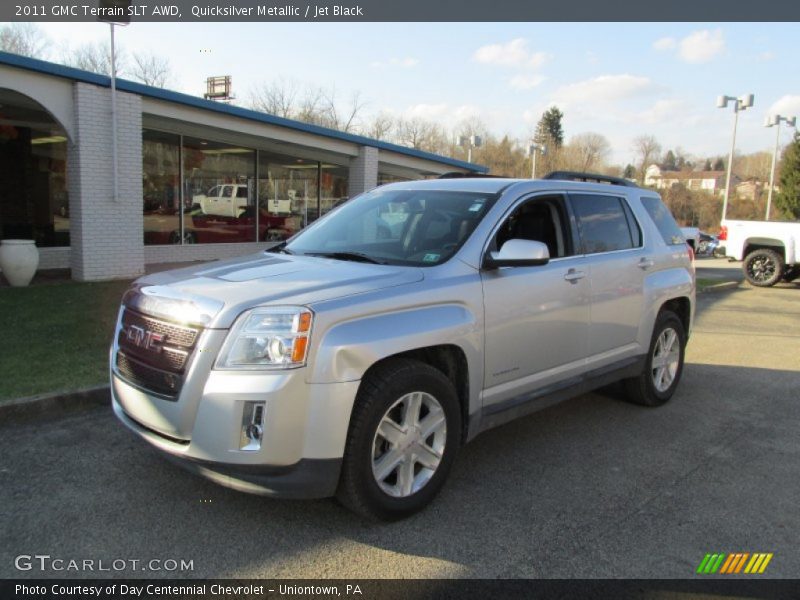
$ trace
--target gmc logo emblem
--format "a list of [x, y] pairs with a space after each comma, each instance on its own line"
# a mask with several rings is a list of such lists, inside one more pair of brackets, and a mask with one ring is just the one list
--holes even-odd
[[150, 331], [135, 325], [129, 325], [124, 332], [128, 341], [137, 347], [156, 352], [161, 352], [165, 336], [161, 334]]

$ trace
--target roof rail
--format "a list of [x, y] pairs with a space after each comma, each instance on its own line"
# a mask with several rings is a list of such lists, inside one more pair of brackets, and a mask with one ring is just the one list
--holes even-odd
[[599, 174], [582, 172], [566, 171], [552, 171], [541, 179], [550, 180], [563, 180], [589, 182], [604, 183], [629, 187], [639, 187], [637, 184], [627, 179]]
[[483, 173], [469, 172], [452, 171], [441, 174], [436, 179], [445, 179], [468, 178], [497, 178], [497, 175], [492, 175]]

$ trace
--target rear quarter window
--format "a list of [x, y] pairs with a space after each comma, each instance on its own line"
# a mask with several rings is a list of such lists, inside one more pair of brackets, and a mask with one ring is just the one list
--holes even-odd
[[651, 197], [643, 197], [641, 200], [643, 206], [657, 228], [666, 244], [671, 245], [679, 245], [685, 243], [683, 235], [678, 225], [669, 210], [659, 198]]

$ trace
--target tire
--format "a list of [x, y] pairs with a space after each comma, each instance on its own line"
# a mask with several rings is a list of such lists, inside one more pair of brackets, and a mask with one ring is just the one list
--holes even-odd
[[389, 521], [404, 518], [420, 510], [430, 503], [446, 480], [460, 444], [461, 414], [458, 398], [452, 383], [437, 369], [416, 360], [395, 359], [378, 366], [366, 376], [360, 387], [352, 414], [337, 496], [344, 506], [368, 519]]
[[784, 281], [788, 282], [792, 282], [799, 278], [800, 278], [800, 266], [795, 265], [795, 266], [785, 270], [783, 277]]
[[783, 259], [779, 253], [769, 248], [760, 248], [748, 254], [745, 258], [743, 264], [743, 271], [745, 279], [752, 285], [759, 287], [771, 287], [780, 281], [783, 277], [784, 265]]
[[633, 403], [650, 407], [660, 406], [670, 400], [681, 378], [685, 356], [686, 334], [682, 321], [676, 314], [668, 310], [663, 310], [656, 320], [644, 371], [639, 376], [625, 380], [625, 386], [628, 400]]

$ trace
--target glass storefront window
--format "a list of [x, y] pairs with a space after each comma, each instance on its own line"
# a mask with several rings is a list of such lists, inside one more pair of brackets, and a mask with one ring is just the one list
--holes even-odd
[[180, 139], [178, 135], [143, 129], [143, 204], [144, 226], [144, 243], [148, 245], [174, 244], [181, 242], [180, 220]]
[[183, 243], [228, 243], [256, 241], [256, 212], [255, 151], [209, 140], [184, 137], [183, 145], [184, 197]]
[[259, 222], [259, 241], [276, 241], [286, 239], [301, 229], [311, 220], [316, 209], [318, 181], [318, 162], [258, 151], [258, 203], [260, 211]]
[[349, 169], [345, 167], [323, 163], [320, 168], [320, 217], [332, 209], [340, 205], [348, 199], [348, 191]]
[[392, 183], [411, 181], [411, 178], [389, 174], [384, 172], [379, 171], [378, 176], [378, 185], [382, 185]]
[[65, 131], [44, 108], [28, 97], [10, 90], [0, 90], [0, 239], [33, 239], [39, 247], [70, 246], [70, 214], [67, 190], [67, 140]]

